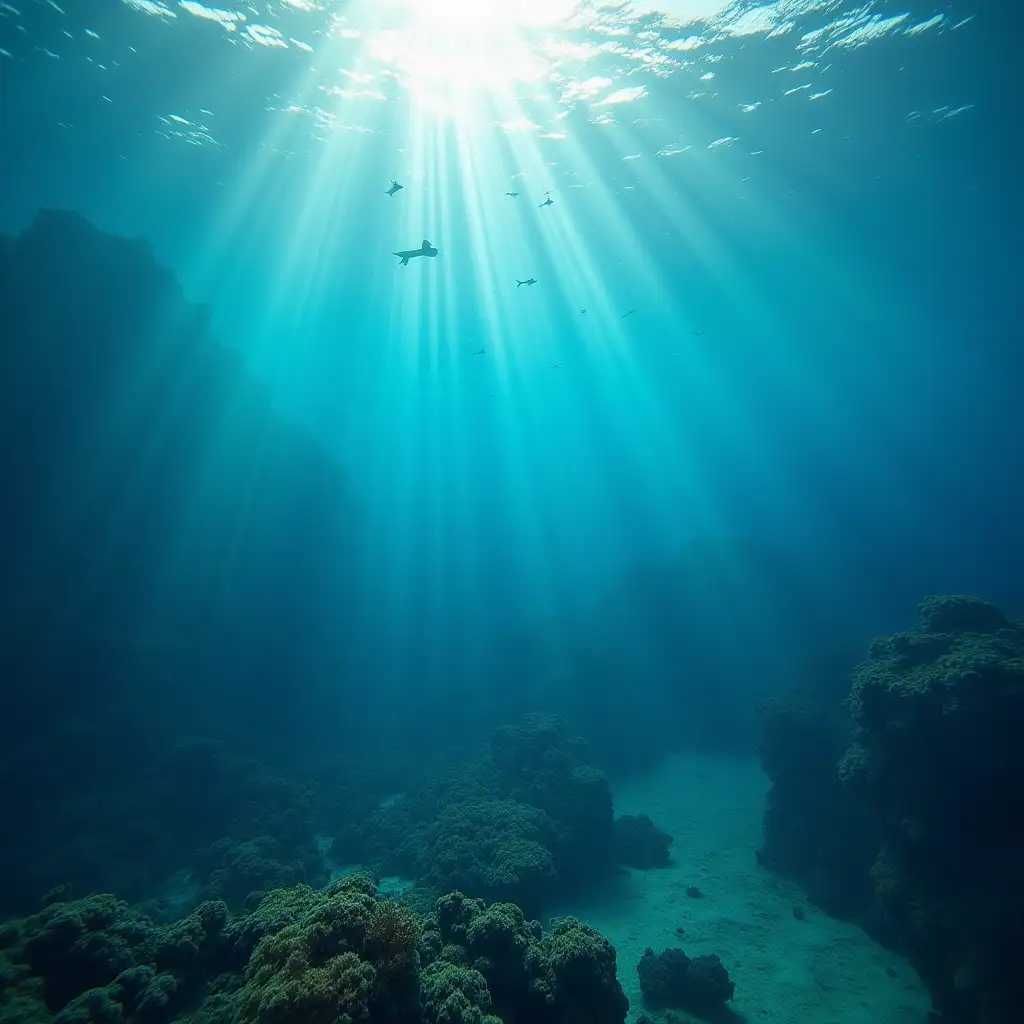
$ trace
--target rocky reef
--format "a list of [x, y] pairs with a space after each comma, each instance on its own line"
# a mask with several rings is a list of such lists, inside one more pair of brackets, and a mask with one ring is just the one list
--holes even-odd
[[[240, 355], [212, 335], [209, 309], [188, 301], [174, 276], [143, 241], [111, 236], [70, 211], [43, 210], [21, 234], [0, 237], [0, 677], [5, 680], [0, 730], [0, 782], [5, 794], [5, 831], [19, 839], [0, 848], [0, 910], [24, 912], [53, 884], [71, 880], [79, 893], [104, 887], [134, 899], [154, 894], [166, 873], [203, 859], [216, 871], [242, 860], [211, 844], [273, 835], [279, 847], [259, 852], [264, 865], [242, 884], [258, 888], [317, 879], [305, 794], [282, 776], [300, 735], [304, 752], [317, 744], [316, 728], [336, 701], [347, 699], [340, 668], [348, 657], [358, 520], [344, 475], [317, 441], [274, 408], [268, 387], [249, 371]], [[332, 749], [359, 730], [353, 716], [336, 715], [329, 740]], [[240, 892], [210, 890], [236, 903]]]
[[513, 904], [486, 905], [457, 893], [446, 895], [425, 915], [380, 897], [370, 877], [356, 874], [338, 880], [320, 891], [304, 885], [268, 892], [252, 910], [233, 917], [222, 901], [208, 901], [180, 920], [158, 926], [111, 895], [95, 895], [75, 902], [57, 901], [33, 915], [0, 927], [0, 1020], [12, 1024], [162, 1024], [182, 1018], [196, 1024], [279, 1024], [300, 1020], [315, 1024], [506, 1024], [527, 1020], [542, 1024], [624, 1024], [629, 1004], [616, 979], [616, 952], [601, 935], [571, 918], [553, 922], [547, 936]]
[[848, 711], [830, 690], [821, 691], [805, 690], [759, 700], [755, 710], [758, 732], [757, 747], [765, 772], [771, 780], [764, 821], [764, 841], [757, 853], [758, 861], [771, 870], [798, 881], [810, 899], [834, 916], [855, 919], [877, 933], [880, 927], [868, 870], [877, 852], [879, 836], [871, 809], [863, 797], [843, 786], [836, 765], [853, 737], [854, 723]]
[[759, 711], [763, 726], [762, 759], [773, 781], [761, 862], [800, 881], [810, 896], [834, 912], [855, 912], [908, 957], [927, 984], [942, 1020], [956, 1024], [1013, 1024], [1020, 1019], [1019, 952], [1024, 946], [1024, 891], [1020, 870], [1024, 849], [1024, 627], [985, 602], [967, 595], [926, 598], [917, 629], [876, 639], [854, 674], [845, 711], [792, 697], [764, 703]]
[[659, 954], [647, 947], [637, 967], [644, 1003], [652, 1009], [679, 1008], [701, 1014], [711, 1014], [733, 998], [735, 985], [718, 955], [708, 955], [691, 958], [681, 949], [668, 949]]
[[899, 943], [928, 984], [943, 1019], [964, 1024], [1007, 1024], [1020, 1018], [1019, 957], [1024, 945], [1024, 886], [1020, 869], [1024, 852], [1024, 626], [1007, 619], [997, 608], [972, 597], [929, 598], [921, 605], [918, 629], [873, 641], [866, 660], [855, 673], [849, 702], [858, 733], [839, 764], [840, 777], [869, 801], [881, 831], [881, 844], [871, 872], [877, 897]]
[[539, 913], [556, 892], [561, 895], [607, 874], [616, 864], [616, 848], [611, 792], [606, 775], [588, 761], [585, 742], [571, 734], [566, 723], [556, 716], [524, 715], [513, 724], [496, 729], [485, 758], [449, 767], [417, 785], [361, 822], [349, 822], [337, 835], [332, 851], [336, 861], [366, 863], [383, 873], [411, 876], [440, 891], [457, 889], [484, 900], [517, 902], [529, 913]]
[[[455, 892], [438, 901], [435, 912], [426, 922], [421, 947], [431, 982], [461, 991], [488, 992], [485, 1002], [502, 1021], [534, 1021], [538, 1024], [623, 1024], [630, 1005], [616, 977], [616, 951], [601, 934], [571, 917], [554, 920], [546, 936], [537, 921], [529, 921], [515, 904], [503, 903], [488, 905]], [[463, 1020], [471, 1017], [438, 1014], [437, 1020]]]
[[672, 836], [662, 830], [645, 813], [636, 815], [624, 815], [616, 818], [614, 823], [617, 861], [621, 864], [639, 869], [668, 866], [671, 862], [669, 848], [674, 840]]

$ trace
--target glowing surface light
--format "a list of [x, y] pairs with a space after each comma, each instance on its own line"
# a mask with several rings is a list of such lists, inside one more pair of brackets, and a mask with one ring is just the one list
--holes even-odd
[[544, 55], [543, 34], [566, 24], [579, 6], [578, 0], [389, 0], [369, 8], [364, 2], [352, 5], [349, 23], [374, 25], [365, 35], [367, 51], [374, 60], [416, 82], [468, 88], [492, 87], [499, 88], [518, 82], [538, 81], [550, 73], [550, 62]]
[[407, 0], [410, 12], [420, 23], [441, 25], [459, 29], [526, 29], [550, 26], [564, 22], [578, 5], [576, 0]]
[[[894, 76], [906, 48], [970, 22], [886, 14], [887, 0], [291, 0], [226, 12], [214, 3], [124, 0], [133, 14], [163, 20], [158, 44], [144, 35], [127, 63], [120, 41], [87, 34], [67, 4], [69, 61], [57, 61], [42, 37], [22, 54], [53, 69], [90, 67], [97, 109], [137, 111], [142, 96], [160, 97], [152, 151], [119, 139], [135, 162], [135, 193], [121, 185], [110, 196], [131, 233], [193, 236], [188, 292], [207, 297], [280, 407], [316, 431], [347, 470], [371, 525], [362, 551], [373, 576], [382, 636], [393, 638], [394, 676], [419, 678], [416, 637], [473, 639], [490, 616], [488, 579], [506, 578], [534, 617], [555, 616], [580, 587], [594, 591], [620, 560], [672, 549], [688, 539], [785, 528], [813, 536], [819, 478], [840, 481], [835, 452], [868, 450], [858, 436], [862, 400], [890, 450], [929, 420], [906, 402], [906, 387], [879, 397], [877, 366], [901, 383], [921, 373], [899, 310], [864, 303], [876, 290], [877, 239], [862, 254], [839, 233], [824, 238], [828, 203], [881, 202], [894, 155], [858, 132], [853, 82], [874, 84], [885, 63], [865, 65], [863, 47], [890, 40]], [[175, 228], [159, 224], [153, 182], [202, 181], [209, 181], [202, 214], [175, 210]], [[969, 111], [973, 87], [965, 87], [894, 118], [917, 136]], [[399, 268], [393, 254], [426, 238], [442, 255]], [[887, 523], [899, 503], [880, 487]], [[194, 46], [223, 35], [223, 53]], [[168, 50], [164, 30], [178, 34], [179, 50]], [[386, 196], [392, 178], [405, 188]]]

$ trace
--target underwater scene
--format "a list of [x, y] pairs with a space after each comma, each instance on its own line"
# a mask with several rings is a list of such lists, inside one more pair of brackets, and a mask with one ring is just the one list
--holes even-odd
[[1024, 93], [1024, 5], [989, 0], [0, 0], [0, 1024], [1021, 1024], [1024, 1018], [1024, 311], [1019, 99]]

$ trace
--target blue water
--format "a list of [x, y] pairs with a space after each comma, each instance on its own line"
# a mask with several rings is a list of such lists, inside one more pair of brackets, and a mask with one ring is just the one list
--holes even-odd
[[[905, 628], [925, 592], [968, 591], [1020, 606], [1022, 456], [1019, 160], [1013, 106], [1020, 91], [1020, 14], [990, 0], [946, 4], [795, 0], [769, 4], [668, 0], [658, 12], [641, 5], [586, 6], [563, 21], [554, 5], [479, 5], [273, 2], [221, 9], [165, 0], [0, 3], [0, 231], [21, 232], [40, 209], [74, 210], [103, 232], [145, 240], [191, 301], [210, 307], [214, 339], [240, 354], [278, 417], [309, 432], [344, 478], [345, 517], [309, 526], [327, 504], [280, 468], [260, 485], [260, 512], [280, 500], [282, 538], [315, 537], [316, 556], [287, 578], [323, 616], [295, 647], [270, 642], [289, 595], [226, 584], [203, 559], [183, 567], [161, 548], [152, 571], [176, 592], [182, 622], [213, 592], [235, 635], [268, 644], [242, 662], [206, 653], [192, 690], [179, 660], [166, 689], [139, 690], [131, 714], [156, 706], [194, 732], [235, 730], [296, 751], [338, 735], [369, 748], [396, 729], [420, 749], [482, 736], [502, 714], [555, 705], [597, 740], [630, 723], [629, 745], [676, 730], [681, 687], [728, 747], [729, 712], [812, 656], [807, 635], [840, 635], [860, 651], [874, 629]], [[162, 507], [181, 532], [233, 509], [245, 485], [234, 476], [263, 457], [250, 420], [239, 413], [207, 432]], [[161, 661], [178, 628], [158, 590], [147, 589], [147, 657]], [[118, 534], [116, 492], [97, 538], [145, 551], [147, 530]], [[107, 415], [138, 400], [131, 374], [108, 379]], [[709, 648], [683, 672], [673, 637], [699, 633]], [[441, 253], [401, 266], [393, 254], [425, 239]], [[64, 453], [69, 467], [104, 458], [97, 446]]]

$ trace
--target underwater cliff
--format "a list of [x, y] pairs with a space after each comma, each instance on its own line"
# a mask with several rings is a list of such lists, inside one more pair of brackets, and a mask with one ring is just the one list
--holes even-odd
[[[190, 736], [234, 741], [230, 762], [246, 754], [277, 762], [315, 740], [310, 709], [334, 707], [353, 632], [352, 606], [360, 523], [343, 474], [309, 435], [277, 414], [266, 388], [210, 332], [208, 310], [191, 304], [145, 243], [104, 234], [74, 212], [42, 211], [22, 234], [0, 237], [0, 580], [0, 675], [5, 681], [0, 747], [6, 829], [20, 840], [0, 851], [0, 906], [72, 878], [83, 889], [114, 884], [122, 893], [132, 871], [158, 872], [200, 836], [212, 842], [208, 820], [227, 808], [214, 756], [180, 753]], [[137, 893], [150, 882], [146, 876], [126, 888]], [[251, 779], [253, 769], [224, 769]], [[345, 726], [332, 726], [334, 744]]]

